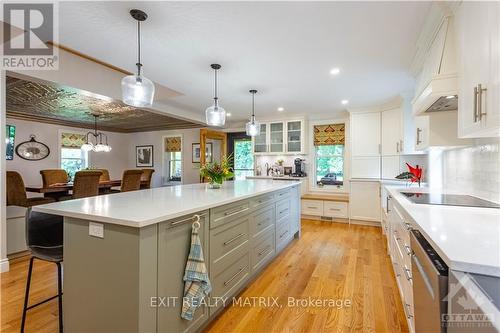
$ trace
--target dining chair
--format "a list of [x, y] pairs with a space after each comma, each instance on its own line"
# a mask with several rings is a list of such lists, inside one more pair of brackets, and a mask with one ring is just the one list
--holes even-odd
[[141, 183], [140, 188], [143, 189], [147, 189], [151, 188], [151, 186], [152, 174], [153, 174], [155, 170], [153, 169], [142, 169]]
[[69, 177], [67, 173], [64, 169], [48, 169], [44, 170], [40, 170], [40, 173], [42, 177], [42, 181], [43, 187], [48, 187], [51, 185], [59, 183], [66, 183], [69, 181]]
[[[63, 332], [62, 303], [62, 269], [61, 264], [63, 260], [63, 217], [61, 216], [32, 211], [29, 207], [26, 213], [26, 243], [31, 252], [31, 256], [29, 265], [22, 316], [21, 327], [21, 333], [24, 332], [27, 311], [58, 297], [58, 302], [59, 332]], [[34, 259], [55, 263], [57, 265], [58, 279], [58, 294], [32, 305], [28, 306], [30, 287], [33, 269]]]
[[131, 170], [126, 170], [123, 172], [121, 188], [121, 192], [133, 191], [138, 190], [140, 189], [141, 179], [143, 172], [142, 170], [138, 169], [129, 169]]
[[99, 180], [100, 182], [111, 181], [109, 171], [106, 169], [95, 169], [96, 171], [100, 171], [102, 172], [101, 176]]
[[55, 200], [49, 197], [38, 197], [28, 198], [26, 192], [25, 186], [22, 177], [18, 172], [14, 171], [6, 171], [7, 206], [11, 206], [13, 205], [17, 206], [28, 207], [54, 202]]
[[99, 183], [102, 172], [95, 170], [83, 170], [75, 173], [73, 188], [73, 190], [71, 198], [74, 199], [96, 196], [99, 194]]

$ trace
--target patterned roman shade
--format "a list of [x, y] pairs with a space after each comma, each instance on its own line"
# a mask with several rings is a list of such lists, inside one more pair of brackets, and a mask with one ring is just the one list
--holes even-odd
[[329, 124], [327, 125], [318, 125], [314, 126], [314, 146], [329, 145], [345, 145], [345, 124]]
[[86, 143], [86, 138], [84, 134], [72, 133], [62, 133], [61, 136], [61, 147], [66, 148], [80, 148], [82, 145]]
[[181, 137], [168, 137], [166, 138], [165, 139], [165, 151], [168, 152], [180, 152], [181, 150], [181, 146], [182, 142]]

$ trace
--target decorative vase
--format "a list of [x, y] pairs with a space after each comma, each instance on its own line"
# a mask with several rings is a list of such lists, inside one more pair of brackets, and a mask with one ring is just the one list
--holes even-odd
[[218, 183], [219, 182], [210, 182], [209, 184], [209, 188], [212, 189], [220, 189], [222, 186], [222, 182]]

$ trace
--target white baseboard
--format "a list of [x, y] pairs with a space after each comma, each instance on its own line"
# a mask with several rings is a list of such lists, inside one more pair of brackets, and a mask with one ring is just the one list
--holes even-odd
[[9, 271], [9, 260], [6, 258], [0, 260], [0, 273], [7, 272]]

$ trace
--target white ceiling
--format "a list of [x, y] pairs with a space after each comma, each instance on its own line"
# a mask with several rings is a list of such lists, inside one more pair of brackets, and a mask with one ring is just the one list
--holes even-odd
[[[180, 92], [184, 95], [172, 99], [172, 107], [203, 113], [210, 104], [213, 92], [213, 74], [209, 64], [221, 63], [219, 94], [221, 105], [232, 114], [231, 121], [246, 119], [250, 111], [251, 97], [247, 90], [254, 88], [259, 91], [256, 97], [256, 113], [258, 119], [278, 117], [277, 107], [283, 106], [287, 115], [321, 114], [326, 117], [334, 117], [347, 108], [340, 103], [343, 98], [350, 101], [348, 107], [364, 107], [385, 102], [399, 93], [412, 90], [414, 82], [409, 70], [419, 32], [431, 2], [60, 2], [60, 43], [101, 60], [131, 71], [135, 71], [136, 53], [136, 25], [127, 12], [134, 7], [145, 10], [150, 18], [142, 25], [144, 74], [154, 81]], [[334, 66], [341, 69], [340, 75], [332, 76], [329, 72]]]

